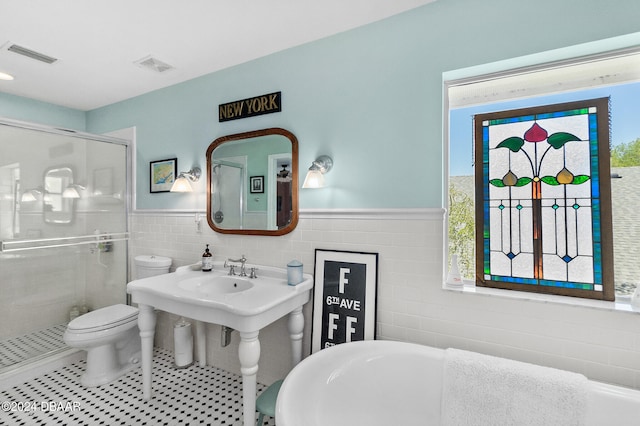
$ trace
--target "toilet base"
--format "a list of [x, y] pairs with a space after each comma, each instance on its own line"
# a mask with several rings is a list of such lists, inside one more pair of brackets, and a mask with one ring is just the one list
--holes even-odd
[[99, 346], [82, 348], [87, 351], [86, 368], [80, 379], [80, 383], [84, 386], [89, 387], [94, 387], [103, 385], [116, 380], [123, 375], [140, 366], [141, 352], [140, 340], [137, 325], [129, 330], [115, 342], [110, 342]]
[[[83, 373], [80, 379], [81, 384], [86, 387], [95, 387], [110, 383], [111, 382], [116, 380], [130, 371], [136, 368], [140, 367], [139, 356], [132, 362], [127, 364], [115, 370], [111, 370], [107, 372], [103, 372], [98, 374], [91, 374], [88, 370]], [[89, 357], [87, 357], [87, 364], [89, 361]]]

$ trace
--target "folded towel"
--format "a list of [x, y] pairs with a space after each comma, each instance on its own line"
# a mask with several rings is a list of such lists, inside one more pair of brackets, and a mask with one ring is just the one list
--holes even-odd
[[446, 349], [443, 376], [442, 413], [442, 426], [503, 426], [548, 425], [577, 426], [585, 424], [588, 393], [588, 380], [582, 375], [561, 370], [454, 349]]

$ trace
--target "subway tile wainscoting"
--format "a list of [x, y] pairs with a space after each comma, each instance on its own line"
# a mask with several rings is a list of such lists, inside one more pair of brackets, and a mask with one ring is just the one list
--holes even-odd
[[[640, 389], [640, 314], [571, 305], [456, 292], [442, 289], [443, 270], [444, 209], [383, 209], [379, 210], [301, 210], [299, 225], [292, 233], [279, 237], [226, 235], [213, 233], [204, 222], [199, 234], [194, 221], [195, 213], [138, 210], [131, 217], [131, 258], [141, 254], [152, 254], [172, 257], [174, 267], [198, 262], [205, 244], [210, 244], [216, 261], [245, 254], [249, 263], [283, 267], [294, 258], [303, 262], [305, 273], [313, 274], [315, 248], [379, 253], [377, 338], [411, 342], [443, 348], [454, 347], [582, 373], [591, 379]], [[285, 319], [281, 319], [260, 332], [261, 354], [258, 382], [268, 384], [285, 376], [291, 367], [289, 338]], [[209, 324], [207, 339], [207, 363], [232, 372], [240, 371], [237, 358], [238, 334], [232, 334], [232, 344], [225, 348], [220, 348], [220, 326]], [[156, 331], [156, 346], [173, 350], [172, 324], [178, 318], [161, 312]], [[308, 355], [310, 344], [311, 302], [305, 306], [305, 336], [303, 354]]]

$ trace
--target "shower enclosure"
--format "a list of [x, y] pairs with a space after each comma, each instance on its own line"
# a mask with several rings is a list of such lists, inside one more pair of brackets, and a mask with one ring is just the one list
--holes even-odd
[[73, 318], [87, 311], [126, 301], [128, 224], [128, 202], [129, 146], [124, 140], [50, 128], [0, 118], [0, 374], [67, 349], [62, 339], [66, 324]]
[[211, 198], [213, 217], [214, 222], [221, 227], [229, 229], [241, 229], [245, 226], [244, 213], [244, 202], [245, 198], [244, 189], [245, 173], [244, 158], [236, 158], [238, 159], [220, 160], [214, 160], [212, 170], [212, 198]]

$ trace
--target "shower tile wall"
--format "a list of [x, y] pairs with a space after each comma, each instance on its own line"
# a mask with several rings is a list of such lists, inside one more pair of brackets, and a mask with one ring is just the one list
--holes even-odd
[[82, 253], [72, 249], [58, 250], [59, 255], [52, 256], [49, 251], [39, 250], [2, 254], [2, 284], [0, 288], [0, 298], [5, 306], [0, 312], [0, 320], [3, 325], [2, 338], [16, 336], [47, 327], [53, 324], [61, 324], [67, 322], [70, 308], [75, 303], [80, 284], [84, 281], [85, 271]]
[[[173, 267], [198, 262], [205, 243], [211, 244], [215, 259], [220, 260], [245, 254], [251, 263], [282, 267], [293, 258], [301, 260], [307, 273], [313, 273], [314, 250], [318, 248], [379, 253], [379, 267], [377, 329], [378, 338], [412, 342], [444, 348], [451, 346], [584, 373], [590, 378], [640, 389], [640, 314], [455, 292], [442, 289], [443, 212], [438, 208], [421, 215], [411, 211], [381, 212], [382, 220], [369, 212], [344, 214], [339, 212], [309, 213], [301, 212], [301, 219], [295, 231], [283, 237], [238, 236], [212, 233], [202, 213], [203, 233], [197, 233], [194, 214], [163, 214], [138, 212], [132, 216], [132, 234], [131, 255], [146, 254], [164, 255], [174, 259]], [[282, 319], [261, 331], [260, 338], [262, 349], [258, 381], [268, 384], [289, 372], [290, 354], [286, 321]], [[239, 371], [237, 356], [238, 335], [234, 332], [232, 344], [226, 348], [219, 348], [220, 327], [211, 324], [209, 328], [208, 362], [232, 372]], [[164, 314], [159, 317], [155, 345], [172, 350], [172, 316]], [[306, 316], [306, 337], [310, 335], [311, 304], [307, 304], [304, 311]], [[310, 343], [305, 340], [305, 352]]]

